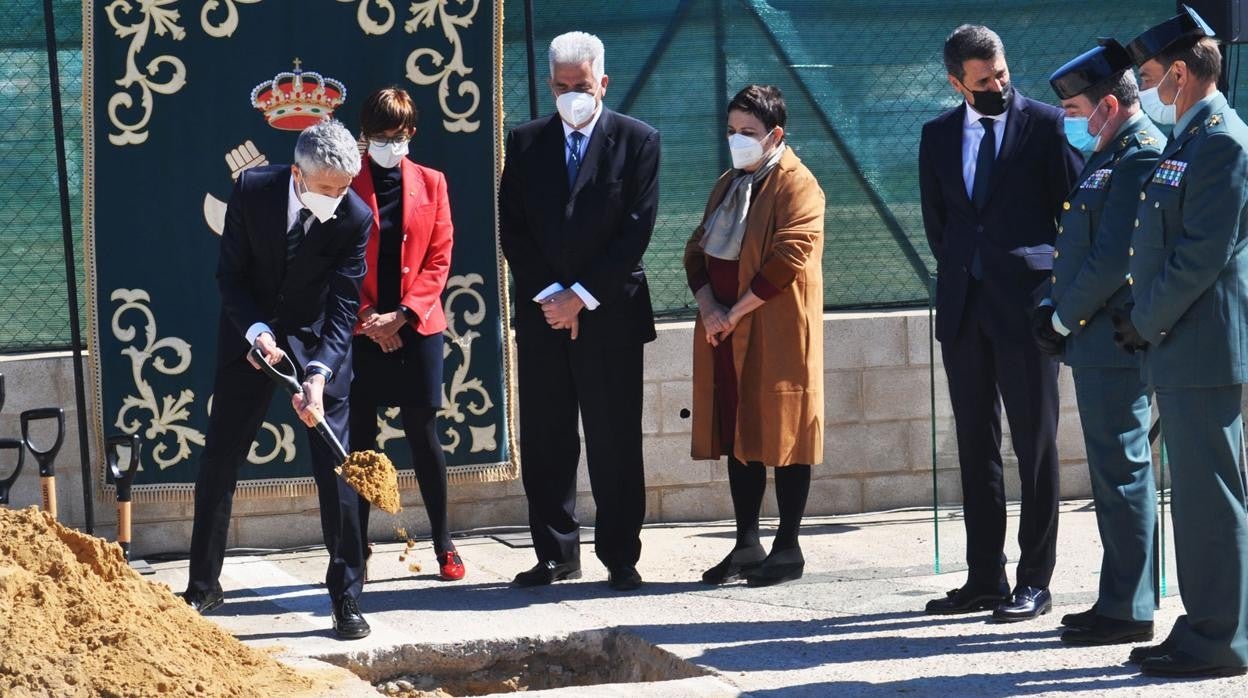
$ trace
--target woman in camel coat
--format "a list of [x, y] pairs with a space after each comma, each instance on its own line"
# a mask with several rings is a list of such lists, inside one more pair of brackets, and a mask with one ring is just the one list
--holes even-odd
[[[721, 584], [744, 576], [750, 586], [763, 586], [799, 578], [805, 565], [797, 537], [809, 489], [811, 466], [823, 458], [822, 246], [825, 198], [816, 180], [783, 140], [787, 111], [778, 88], [751, 84], [735, 96], [727, 109], [727, 131], [735, 168], [720, 177], [710, 196], [704, 218], [685, 247], [684, 266], [699, 307], [693, 350], [694, 373], [692, 455], [696, 459], [716, 459], [728, 455], [728, 471], [737, 527], [736, 546], [726, 558], [703, 575], [703, 582]], [[774, 468], [781, 522], [770, 553], [766, 555], [759, 539], [759, 514], [766, 485], [766, 468]]]

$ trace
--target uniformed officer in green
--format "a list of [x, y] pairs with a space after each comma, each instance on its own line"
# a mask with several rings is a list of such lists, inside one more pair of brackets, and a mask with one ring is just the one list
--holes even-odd
[[1154, 587], [1153, 550], [1156, 498], [1148, 433], [1151, 414], [1151, 392], [1141, 379], [1138, 359], [1114, 346], [1110, 308], [1125, 306], [1131, 298], [1127, 280], [1128, 256], [1139, 191], [1159, 161], [1165, 138], [1140, 109], [1131, 57], [1118, 42], [1110, 38], [1057, 70], [1049, 80], [1066, 112], [1066, 131], [1073, 146], [1091, 153], [1064, 208], [1056, 240], [1050, 293], [1035, 313], [1033, 331], [1040, 348], [1071, 366], [1085, 442], [1098, 526], [1103, 545], [1098, 598], [1091, 610], [1064, 616], [1064, 643], [1098, 645], [1151, 640], [1153, 636]]
[[1244, 674], [1248, 661], [1248, 518], [1243, 470], [1242, 386], [1248, 379], [1248, 128], [1216, 88], [1221, 62], [1218, 44], [1207, 24], [1186, 7], [1183, 13], [1136, 38], [1127, 48], [1154, 94], [1141, 93], [1142, 106], [1157, 122], [1175, 121], [1171, 138], [1139, 197], [1130, 264], [1134, 308], [1115, 317], [1116, 339], [1127, 350], [1143, 351], [1142, 376], [1154, 387], [1164, 440], [1172, 462], [1172, 500], [1179, 587], [1185, 611], [1162, 644], [1134, 649], [1129, 659], [1140, 662], [1142, 673], [1161, 676], [1219, 676]]

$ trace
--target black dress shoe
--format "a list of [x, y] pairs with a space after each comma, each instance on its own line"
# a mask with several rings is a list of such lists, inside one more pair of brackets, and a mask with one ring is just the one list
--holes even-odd
[[333, 628], [339, 639], [347, 640], [364, 638], [370, 634], [371, 629], [361, 613], [356, 598], [345, 595], [333, 602]]
[[219, 589], [210, 591], [188, 590], [180, 595], [192, 609], [202, 615], [210, 612], [218, 608], [223, 605], [224, 601], [223, 591]]
[[718, 564], [704, 572], [702, 576], [702, 582], [706, 584], [719, 585], [738, 580], [744, 574], [756, 569], [766, 559], [766, 553], [761, 545], [744, 548], [735, 549]]
[[1049, 612], [1052, 606], [1051, 595], [1047, 588], [1028, 587], [1020, 587], [1013, 595], [1013, 600], [999, 606], [993, 611], [992, 620], [999, 622], [1014, 622], [1033, 619]]
[[1091, 628], [1098, 617], [1095, 603], [1091, 608], [1086, 611], [1064, 615], [1060, 621], [1063, 626], [1074, 628]]
[[767, 556], [760, 565], [744, 574], [748, 587], [759, 587], [770, 586], [802, 578], [804, 570], [804, 558], [799, 547], [794, 547], [778, 551], [773, 549]]
[[1248, 667], [1219, 665], [1203, 661], [1177, 650], [1165, 654], [1148, 658], [1141, 662], [1141, 673], [1150, 676], [1184, 678], [1241, 676], [1248, 672]]
[[968, 583], [962, 587], [949, 591], [945, 598], [932, 599], [926, 603], [925, 613], [935, 615], [946, 615], [968, 613], [983, 610], [994, 609], [1003, 603], [1009, 601], [1008, 587], [1003, 584], [995, 588], [978, 586]]
[[614, 568], [609, 571], [608, 582], [609, 588], [616, 591], [630, 591], [638, 589], [642, 586], [642, 578], [634, 566], [622, 566]]
[[513, 582], [518, 587], [530, 587], [548, 585], [557, 581], [581, 578], [581, 569], [579, 561], [560, 563], [551, 560], [540, 562], [530, 569], [516, 575]]
[[1096, 616], [1092, 625], [1087, 627], [1074, 627], [1062, 632], [1061, 639], [1064, 643], [1079, 645], [1106, 645], [1150, 641], [1154, 635], [1154, 625], [1152, 621], [1127, 621], [1100, 616]]
[[1174, 647], [1172, 642], [1168, 638], [1159, 644], [1136, 647], [1131, 650], [1128, 657], [1128, 663], [1139, 664], [1148, 659], [1167, 655]]

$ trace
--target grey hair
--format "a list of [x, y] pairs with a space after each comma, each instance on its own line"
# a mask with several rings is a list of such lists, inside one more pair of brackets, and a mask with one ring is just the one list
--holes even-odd
[[326, 171], [332, 171], [355, 177], [361, 169], [361, 158], [357, 141], [343, 124], [336, 120], [325, 120], [306, 128], [301, 132], [296, 143], [294, 157], [295, 163], [302, 172], [314, 176]]
[[943, 52], [943, 60], [947, 73], [956, 77], [960, 82], [965, 76], [964, 63], [968, 60], [989, 60], [1004, 55], [1004, 47], [1000, 38], [993, 30], [981, 25], [964, 24], [955, 29], [945, 41]]
[[557, 65], [579, 65], [586, 62], [590, 62], [594, 80], [600, 80], [605, 73], [605, 49], [602, 41], [595, 35], [578, 31], [573, 31], [555, 37], [551, 42], [549, 49], [549, 60], [552, 79]]

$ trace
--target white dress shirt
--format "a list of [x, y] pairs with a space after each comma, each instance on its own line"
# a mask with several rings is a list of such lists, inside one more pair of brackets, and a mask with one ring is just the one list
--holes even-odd
[[[966, 114], [963, 128], [962, 149], [962, 169], [964, 181], [968, 198], [973, 198], [973, 187], [980, 144], [986, 132], [979, 120], [986, 116], [977, 111], [968, 103], [966, 107]], [[986, 117], [994, 120], [995, 156], [999, 155], [1006, 126], [1008, 114], [1008, 110], [999, 115]]]
[[[601, 104], [588, 124], [578, 129], [573, 128], [561, 119], [564, 135], [565, 164], [572, 158], [570, 137], [573, 132], [580, 132], [584, 137], [580, 143], [580, 150], [577, 154], [582, 163], [586, 152], [589, 141], [602, 113]], [[590, 312], [598, 307], [599, 303], [593, 295], [578, 282], [572, 285], [571, 289], [582, 301]], [[540, 302], [546, 298], [566, 289], [561, 283], [555, 282], [544, 289], [532, 299], [536, 302]]]
[[[287, 203], [286, 230], [289, 231], [297, 221], [300, 211], [305, 208], [297, 192], [294, 175], [291, 175], [289, 183]], [[254, 345], [256, 337], [262, 333], [268, 333], [276, 338], [275, 334], [269, 325], [263, 322], [257, 322], [247, 329], [245, 336], [248, 343]], [[332, 378], [333, 372], [328, 366], [318, 361], [310, 361], [308, 367], [317, 366], [328, 372], [327, 381]], [[315, 220], [315, 216], [308, 216], [304, 224], [304, 230], [305, 236]]]

